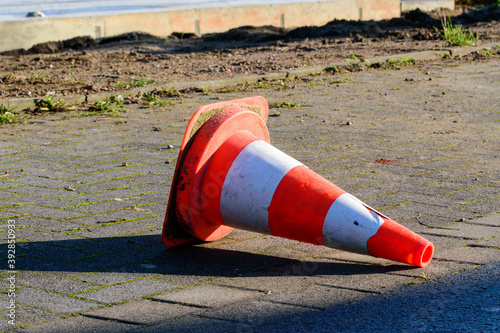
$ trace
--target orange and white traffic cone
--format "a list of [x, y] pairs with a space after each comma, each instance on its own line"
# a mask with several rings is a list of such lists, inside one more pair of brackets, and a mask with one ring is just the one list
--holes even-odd
[[270, 145], [266, 124], [268, 109], [267, 102], [261, 96], [206, 105], [197, 111], [190, 121], [182, 144], [171, 190], [163, 232], [163, 240], [167, 248], [194, 241], [212, 241], [224, 237], [235, 228], [247, 230], [374, 256], [422, 267], [429, 265], [435, 248], [432, 243], [373, 209], [308, 168], [298, 161]]

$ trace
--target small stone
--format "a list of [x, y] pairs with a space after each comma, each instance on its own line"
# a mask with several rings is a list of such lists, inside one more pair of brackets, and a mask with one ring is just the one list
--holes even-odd
[[172, 145], [167, 145], [167, 149], [172, 149], [175, 147]]
[[348, 126], [349, 126], [353, 125], [352, 121], [349, 121], [345, 124]]
[[124, 167], [128, 166], [128, 163], [127, 162], [123, 162], [122, 165], [122, 167]]

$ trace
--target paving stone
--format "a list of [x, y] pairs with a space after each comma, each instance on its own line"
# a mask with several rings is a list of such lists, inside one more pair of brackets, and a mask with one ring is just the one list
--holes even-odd
[[20, 206], [7, 208], [6, 210], [18, 213], [27, 214], [43, 217], [59, 219], [72, 218], [83, 215], [83, 214], [77, 211], [66, 209], [60, 209], [40, 206], [28, 204]]
[[23, 328], [23, 332], [36, 333], [43, 333], [47, 332], [60, 333], [74, 332], [89, 333], [101, 332], [114, 333], [121, 333], [138, 327], [138, 325], [130, 324], [119, 322], [86, 317], [78, 316], [73, 317], [62, 320], [57, 320], [42, 324], [30, 326], [26, 328]]
[[69, 263], [58, 261], [56, 257], [55, 260], [51, 260], [34, 256], [28, 255], [22, 256], [16, 257], [16, 265], [17, 269], [27, 270], [32, 271], [38, 271], [55, 276], [65, 276], [69, 272], [82, 272], [83, 268]]
[[151, 297], [151, 299], [170, 302], [187, 305], [194, 305], [200, 307], [218, 308], [227, 304], [245, 301], [257, 297], [259, 293], [250, 291], [209, 285], [201, 285], [193, 287], [160, 294]]
[[73, 279], [82, 281], [98, 285], [111, 286], [111, 285], [120, 284], [124, 282], [130, 282], [134, 280], [146, 277], [153, 274], [145, 274], [137, 272], [115, 272], [111, 271], [102, 272], [86, 273], [80, 275], [72, 276]]
[[[341, 288], [337, 288], [330, 284], [311, 284], [298, 290], [289, 291], [274, 293], [261, 297], [261, 300], [264, 300], [268, 302], [276, 302], [282, 304], [286, 304], [312, 308], [322, 310], [341, 304], [371, 296], [373, 293], [362, 290], [362, 288], [355, 288], [357, 285], [350, 284]], [[381, 278], [380, 276], [372, 276], [374, 279]], [[406, 278], [399, 277], [400, 281], [401, 280]]]
[[25, 186], [19, 186], [11, 188], [5, 190], [6, 192], [19, 193], [31, 195], [35, 195], [43, 197], [55, 198], [57, 199], [69, 197], [75, 195], [75, 192], [62, 189], [53, 189], [42, 187], [29, 186], [23, 185]]
[[122, 201], [132, 200], [149, 201], [142, 199], [142, 193], [135, 191], [132, 189], [117, 189], [115, 190], [108, 190], [103, 192], [86, 194], [88, 193], [83, 193], [70, 198], [69, 199], [78, 201], [79, 202], [86, 202], [88, 201], [93, 202], [97, 202], [107, 200], [121, 199]]
[[494, 236], [500, 235], [500, 228], [493, 226], [486, 226], [473, 224], [469, 223], [460, 222], [447, 225], [447, 229], [443, 229], [435, 228], [426, 230], [426, 234], [431, 235], [436, 235], [452, 237], [460, 237], [466, 239], [472, 239], [476, 240]]
[[29, 324], [33, 324], [46, 321], [54, 320], [54, 319], [62, 317], [62, 315], [44, 310], [39, 309], [31, 307], [19, 307], [16, 311], [16, 321], [19, 323], [24, 325]]
[[87, 312], [84, 314], [99, 318], [123, 321], [140, 324], [149, 325], [157, 323], [195, 312], [200, 312], [200, 309], [197, 308], [162, 302], [147, 300], [140, 300], [136, 301], [132, 301], [124, 304], [120, 304], [109, 307]]
[[435, 258], [439, 259], [450, 260], [461, 262], [465, 262], [473, 264], [483, 264], [492, 263], [497, 261], [500, 254], [500, 250], [496, 249], [479, 247], [467, 246], [459, 246], [454, 248], [445, 250], [435, 254]]
[[68, 314], [87, 310], [103, 306], [97, 303], [89, 301], [84, 301], [79, 299], [52, 293], [31, 288], [22, 288], [16, 294], [16, 300], [19, 304], [28, 305], [43, 309], [60, 313], [66, 313]]
[[125, 249], [121, 251], [99, 255], [91, 256], [86, 258], [74, 260], [72, 264], [80, 266], [87, 269], [98, 270], [107, 270], [115, 268], [121, 266], [125, 265], [129, 265], [151, 259], [157, 257], [157, 254], [153, 252], [145, 251], [139, 248], [133, 248], [129, 249]]
[[26, 286], [48, 291], [51, 291], [64, 294], [72, 294], [77, 292], [81, 292], [95, 287], [94, 285], [69, 279], [65, 279], [46, 275], [34, 272], [24, 271], [16, 274], [16, 278], [17, 278], [20, 286]]
[[70, 231], [74, 228], [78, 228], [82, 227], [82, 225], [69, 222], [62, 220], [44, 218], [29, 216], [22, 216], [16, 218], [16, 224], [20, 227], [30, 227], [38, 229], [43, 229], [58, 232]]
[[289, 318], [298, 316], [313, 312], [313, 309], [304, 307], [260, 301], [247, 301], [245, 302], [241, 302], [215, 310], [205, 312], [203, 315], [209, 318], [221, 319], [257, 326], [278, 322]]
[[81, 251], [76, 251], [65, 246], [58, 246], [57, 242], [26, 242], [18, 243], [16, 247], [16, 255], [29, 255], [40, 258], [45, 258], [49, 260], [56, 260], [60, 262], [65, 262], [89, 256], [89, 254]]
[[145, 279], [141, 279], [141, 280], [129, 282], [101, 289], [80, 293], [77, 295], [80, 297], [104, 303], [112, 304], [141, 297], [177, 288], [178, 286], [166, 283]]
[[[150, 235], [133, 235], [121, 237], [103, 238], [99, 238], [83, 239], [79, 242], [75, 242], [68, 245], [73, 249], [89, 253], [105, 253], [114, 252], [127, 249], [139, 248], [153, 251], [155, 250], [151, 247], [157, 244], [162, 243], [160, 234], [156, 231]], [[167, 248], [162, 244], [161, 250], [165, 250]]]
[[73, 223], [89, 225], [100, 225], [108, 223], [124, 222], [130, 220], [138, 219], [151, 216], [149, 214], [129, 209], [122, 210], [114, 211], [93, 215], [91, 215], [67, 220]]
[[472, 243], [472, 245], [476, 245], [495, 248], [500, 249], [500, 236], [494, 236], [496, 237], [486, 239]]
[[82, 212], [92, 214], [101, 213], [105, 212], [118, 210], [126, 208], [131, 208], [135, 205], [136, 207], [145, 203], [137, 200], [121, 200], [123, 201], [115, 200], [107, 201], [95, 203], [90, 203], [86, 205], [80, 205], [76, 207], [70, 208]]
[[150, 230], [154, 228], [153, 226], [132, 222], [122, 222], [110, 225], [106, 225], [94, 228], [91, 228], [75, 232], [71, 234], [89, 238], [102, 238], [113, 237], [132, 234]]
[[193, 316], [188, 315], [179, 319], [169, 321], [132, 331], [135, 333], [167, 332], [172, 333], [177, 333], [175, 332], [183, 333], [187, 331], [194, 333], [212, 333], [229, 332], [227, 333], [251, 332], [252, 330], [250, 325], [217, 319]]

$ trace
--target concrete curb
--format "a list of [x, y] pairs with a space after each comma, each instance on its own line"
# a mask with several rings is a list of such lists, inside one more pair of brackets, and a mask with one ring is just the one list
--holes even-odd
[[[330, 67], [334, 67], [342, 69], [362, 63], [369, 64], [386, 62], [388, 60], [398, 60], [402, 58], [411, 58], [417, 61], [429, 61], [441, 59], [446, 55], [453, 57], [466, 55], [470, 53], [499, 45], [496, 41], [482, 45], [450, 48], [443, 49], [438, 51], [427, 51], [377, 57], [363, 60], [363, 62], [359, 60], [354, 61], [333, 63], [328, 66], [321, 66], [303, 67], [290, 71], [286, 71], [279, 73], [270, 73], [262, 75], [255, 74], [220, 80], [201, 81], [189, 82], [181, 82], [174, 85], [152, 85], [133, 89], [93, 94], [87, 96], [87, 102], [92, 103], [113, 95], [129, 95], [133, 96], [139, 93], [143, 93], [162, 88], [168, 89], [173, 87], [177, 90], [192, 88], [210, 90], [214, 90], [236, 86], [244, 84], [257, 82], [260, 80], [268, 80], [266, 81], [285, 79], [288, 77], [301, 77], [306, 76], [313, 72], [321, 72]], [[2, 104], [21, 109], [35, 106], [34, 103], [41, 98], [22, 98], [20, 99], [14, 99], [0, 100], [0, 105]], [[62, 100], [65, 104], [76, 104], [85, 102], [85, 95], [74, 95], [66, 97], [57, 97], [58, 100]]]

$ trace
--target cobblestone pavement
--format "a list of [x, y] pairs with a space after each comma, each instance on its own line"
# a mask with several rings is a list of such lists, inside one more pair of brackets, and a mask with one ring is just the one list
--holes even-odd
[[[3, 269], [0, 283], [0, 330], [15, 329], [28, 332], [162, 332], [234, 332], [255, 329], [363, 299], [373, 297], [470, 268], [499, 261], [500, 153], [500, 60], [452, 65], [438, 63], [392, 70], [372, 70], [341, 76], [310, 76], [289, 89], [266, 88], [240, 92], [191, 94], [175, 105], [132, 110], [121, 117], [70, 117], [63, 120], [59, 114], [32, 120], [27, 123], [1, 127], [0, 142], [1, 197], [0, 222], [2, 243], [7, 243], [10, 225], [15, 225], [16, 246], [15, 275]], [[268, 124], [272, 144], [383, 213], [435, 243], [436, 256], [427, 268], [419, 269], [379, 259], [239, 230], [216, 242], [171, 249], [164, 248], [160, 235], [175, 163], [187, 120], [203, 104], [261, 94], [272, 104], [278, 102], [298, 103], [300, 107], [272, 109]], [[9, 322], [11, 300], [16, 302], [14, 327]], [[7, 245], [2, 246], [3, 268], [7, 266]], [[15, 295], [9, 295], [10, 285], [15, 284]]]

